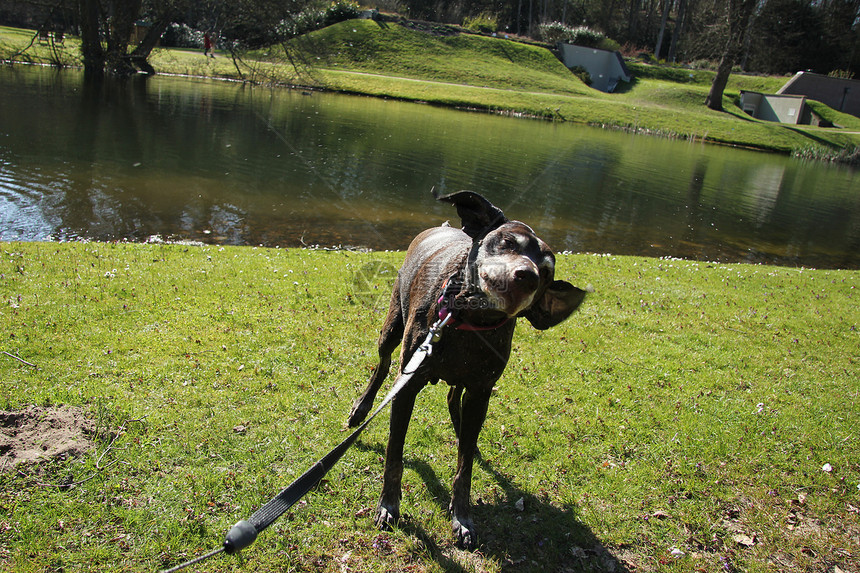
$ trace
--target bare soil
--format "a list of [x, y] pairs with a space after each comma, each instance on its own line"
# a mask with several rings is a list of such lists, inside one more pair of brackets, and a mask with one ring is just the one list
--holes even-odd
[[20, 411], [0, 411], [0, 472], [10, 469], [21, 463], [30, 463], [81, 456], [95, 445], [92, 439], [95, 424], [87, 417], [82, 409], [68, 406], [54, 407], [30, 406]]

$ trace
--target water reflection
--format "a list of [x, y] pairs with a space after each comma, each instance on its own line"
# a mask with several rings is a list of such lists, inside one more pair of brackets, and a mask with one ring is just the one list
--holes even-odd
[[459, 112], [418, 105], [364, 98], [249, 88], [233, 84], [163, 78], [117, 83], [89, 84], [77, 73], [4, 67], [0, 74], [0, 240], [29, 240], [86, 238], [143, 240], [154, 234], [216, 243], [296, 246], [301, 244], [362, 245], [377, 249], [404, 249], [413, 235], [424, 228], [455, 217], [450, 207], [432, 201], [431, 187], [444, 193], [467, 188], [483, 192], [511, 216], [530, 222], [555, 249], [832, 267], [860, 268], [860, 208], [856, 173], [849, 169], [801, 162], [767, 154], [633, 136], [580, 127]]

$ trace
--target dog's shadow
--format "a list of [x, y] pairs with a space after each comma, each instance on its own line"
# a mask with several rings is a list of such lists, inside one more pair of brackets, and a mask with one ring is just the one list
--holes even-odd
[[[575, 517], [575, 509], [569, 506], [558, 507], [545, 501], [521, 488], [481, 456], [476, 456], [476, 463], [491, 476], [504, 493], [504, 502], [486, 503], [479, 500], [472, 507], [473, 516], [478, 527], [478, 547], [476, 553], [495, 560], [503, 571], [612, 571], [620, 573], [629, 573], [627, 566], [607, 548], [599, 540], [589, 528]], [[440, 545], [437, 536], [423, 529], [420, 519], [410, 518], [408, 508], [404, 507], [404, 514], [399, 526], [401, 530], [419, 539], [429, 554], [445, 571], [466, 573], [467, 569], [456, 559], [448, 544]], [[423, 481], [430, 495], [443, 512], [447, 512], [451, 492], [429, 463], [422, 460], [405, 457], [404, 467], [415, 471]], [[372, 445], [359, 441], [356, 445], [357, 449], [384, 455], [384, 447], [379, 444]], [[519, 499], [523, 501], [521, 508], [516, 506]]]

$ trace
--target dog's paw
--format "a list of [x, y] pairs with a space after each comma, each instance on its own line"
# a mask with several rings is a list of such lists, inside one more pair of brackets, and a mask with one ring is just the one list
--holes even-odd
[[394, 528], [398, 523], [400, 518], [399, 511], [393, 508], [387, 507], [381, 503], [377, 509], [374, 521], [375, 524], [379, 529], [388, 531]]
[[459, 548], [470, 551], [475, 549], [477, 546], [477, 537], [473, 523], [469, 520], [464, 519], [460, 520], [455, 517], [452, 522], [452, 529], [456, 540], [456, 544]]
[[357, 427], [364, 421], [370, 411], [370, 407], [365, 405], [361, 400], [357, 400], [354, 404], [350, 412], [348, 419], [348, 427]]

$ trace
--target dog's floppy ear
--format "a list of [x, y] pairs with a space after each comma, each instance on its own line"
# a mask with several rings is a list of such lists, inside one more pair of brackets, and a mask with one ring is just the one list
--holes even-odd
[[438, 200], [455, 205], [462, 222], [462, 230], [473, 239], [480, 239], [489, 232], [508, 221], [503, 212], [478, 193], [467, 191], [462, 191], [439, 197], [434, 190], [434, 197]]
[[545, 330], [559, 324], [581, 305], [587, 293], [565, 281], [554, 280], [538, 299], [521, 314], [536, 328], [540, 330]]

